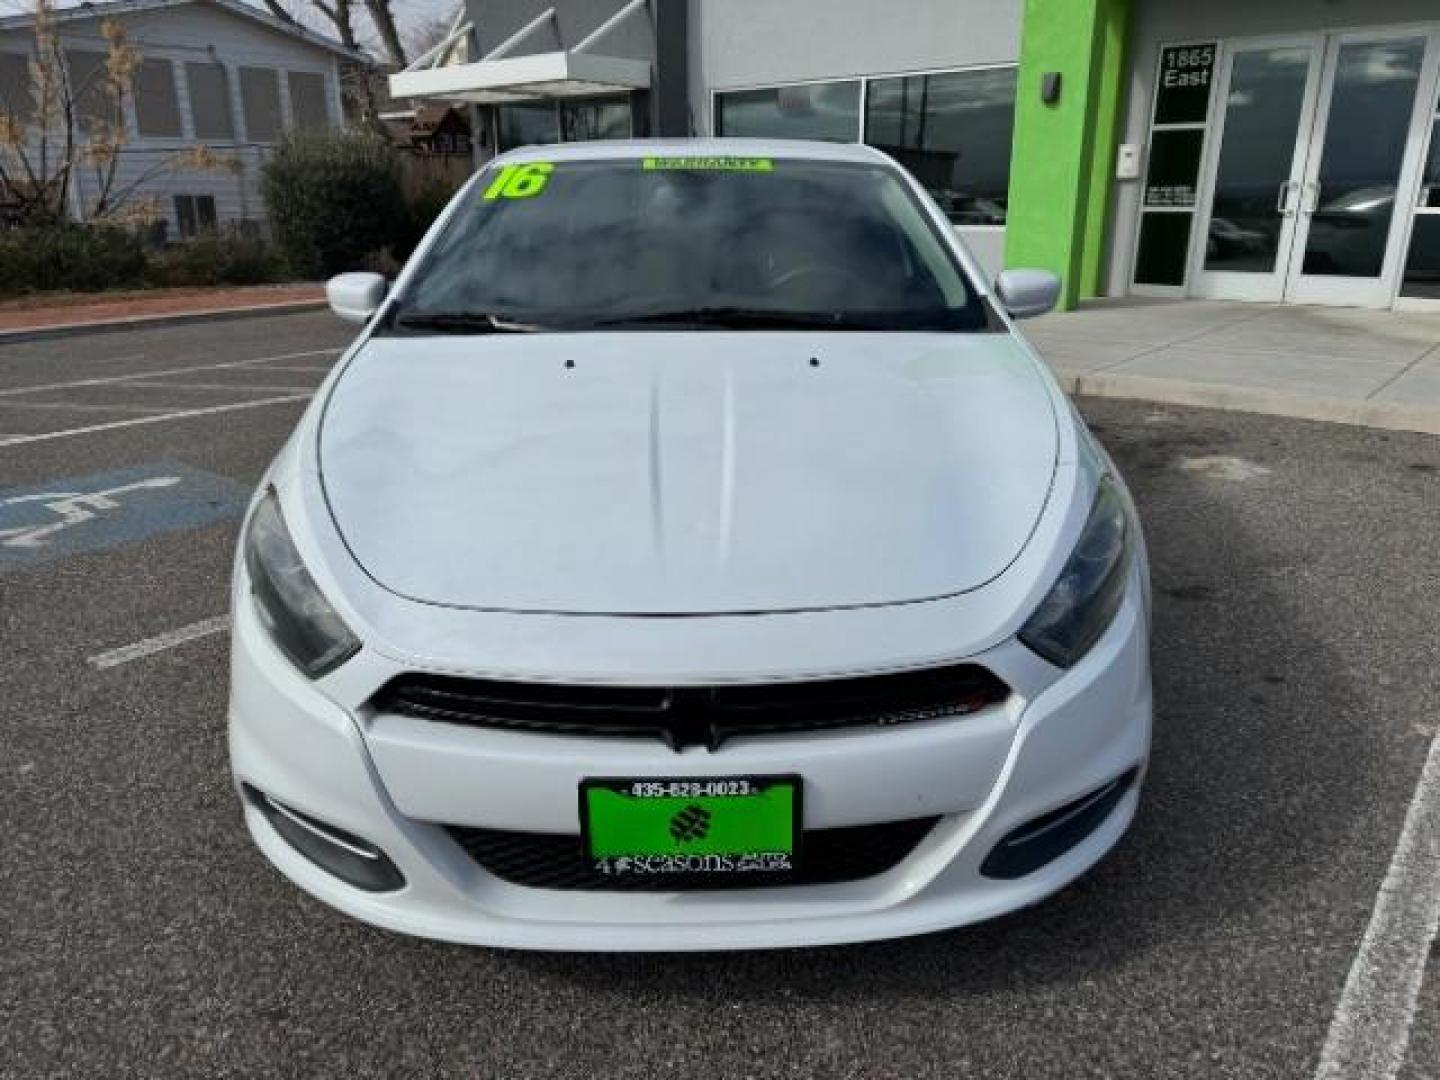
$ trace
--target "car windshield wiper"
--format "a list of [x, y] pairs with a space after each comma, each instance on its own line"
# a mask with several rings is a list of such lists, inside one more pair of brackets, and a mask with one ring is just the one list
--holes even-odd
[[456, 311], [426, 311], [401, 309], [391, 318], [391, 325], [402, 330], [430, 331], [451, 334], [526, 333], [545, 331], [546, 327], [513, 319], [505, 315], [491, 313]]
[[670, 324], [722, 328], [749, 329], [805, 329], [826, 330], [869, 329], [874, 328], [847, 322], [842, 313], [801, 313], [734, 307], [701, 307], [697, 308], [637, 313], [600, 319], [588, 323], [592, 327], [619, 327], [629, 325], [649, 325]]

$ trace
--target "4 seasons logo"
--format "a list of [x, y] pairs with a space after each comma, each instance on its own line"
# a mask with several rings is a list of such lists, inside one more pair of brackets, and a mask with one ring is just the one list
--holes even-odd
[[678, 811], [671, 819], [669, 825], [669, 833], [677, 842], [691, 842], [704, 839], [708, 834], [711, 821], [711, 813], [699, 804], [691, 804]]
[[763, 852], [741, 855], [708, 854], [650, 855], [626, 855], [595, 859], [594, 870], [607, 876], [646, 875], [689, 875], [751, 873], [771, 874], [792, 872], [795, 868], [791, 855], [783, 852]]

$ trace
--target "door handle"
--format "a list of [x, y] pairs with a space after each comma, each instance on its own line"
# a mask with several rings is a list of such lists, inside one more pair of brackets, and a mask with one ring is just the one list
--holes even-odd
[[1291, 197], [1298, 185], [1291, 180], [1280, 184], [1278, 189], [1275, 210], [1283, 217], [1293, 216], [1294, 210]]
[[1321, 188], [1319, 182], [1308, 182], [1303, 185], [1304, 195], [1301, 206], [1301, 213], [1313, 215], [1318, 208]]

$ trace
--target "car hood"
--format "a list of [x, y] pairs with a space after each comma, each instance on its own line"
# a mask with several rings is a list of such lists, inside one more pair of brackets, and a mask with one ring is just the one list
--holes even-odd
[[1055, 470], [1058, 440], [1054, 405], [1037, 366], [1009, 334], [636, 332], [377, 338], [367, 343], [334, 384], [320, 424], [320, 477], [337, 528], [359, 565], [383, 587], [416, 601], [477, 609], [594, 614], [697, 614], [810, 610], [919, 601], [971, 590], [998, 576], [1022, 550], [1045, 504]]

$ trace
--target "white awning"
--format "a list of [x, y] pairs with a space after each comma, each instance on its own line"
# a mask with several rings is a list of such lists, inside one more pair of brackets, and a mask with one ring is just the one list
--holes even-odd
[[389, 78], [393, 98], [434, 97], [485, 104], [497, 104], [539, 99], [601, 95], [647, 88], [650, 84], [650, 64], [646, 61], [594, 55], [573, 50], [544, 53], [396, 73]]
[[548, 8], [476, 62], [456, 62], [458, 52], [470, 39], [474, 28], [461, 11], [446, 38], [404, 70], [389, 77], [391, 95], [396, 98], [429, 97], [486, 104], [613, 94], [649, 87], [652, 67], [647, 60], [598, 55], [588, 51], [625, 22], [648, 11], [649, 0], [630, 0], [572, 48], [515, 56], [508, 55], [527, 39], [556, 24], [555, 8]]

